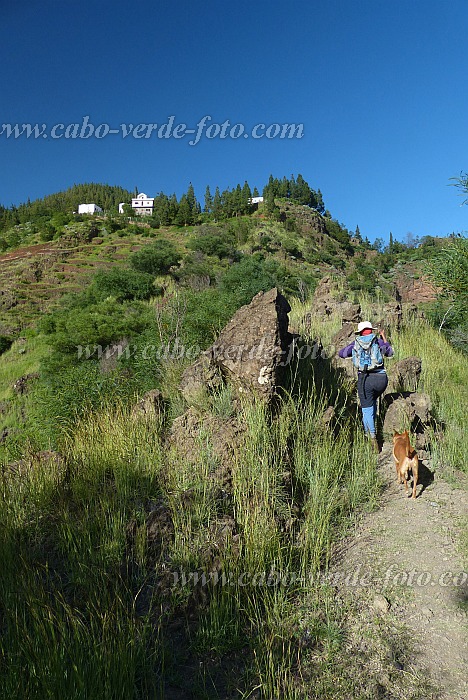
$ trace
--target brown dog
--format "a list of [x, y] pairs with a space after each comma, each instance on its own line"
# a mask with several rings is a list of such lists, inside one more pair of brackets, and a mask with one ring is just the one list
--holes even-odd
[[400, 434], [394, 432], [393, 439], [393, 454], [397, 475], [397, 481], [399, 484], [404, 482], [405, 486], [405, 493], [408, 494], [408, 474], [410, 470], [412, 471], [413, 481], [412, 498], [416, 498], [416, 488], [418, 480], [418, 456], [415, 450], [411, 446], [407, 429], [404, 433]]

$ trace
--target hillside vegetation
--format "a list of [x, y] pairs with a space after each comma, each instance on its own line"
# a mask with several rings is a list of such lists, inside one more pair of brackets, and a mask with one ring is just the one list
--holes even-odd
[[[269, 181], [263, 207], [244, 210], [246, 192], [240, 186], [203, 210], [188, 194], [181, 210], [194, 214], [190, 224], [176, 212], [174, 221], [131, 219], [127, 216], [73, 217], [65, 205], [41, 214], [45, 221], [7, 221], [1, 234], [6, 244], [0, 263], [0, 457], [2, 468], [0, 551], [0, 698], [291, 698], [436, 698], [434, 689], [420, 676], [404, 626], [370, 621], [364, 647], [354, 633], [361, 612], [357, 600], [341, 598], [326, 575], [338, 544], [364, 511], [377, 507], [381, 487], [373, 454], [362, 433], [353, 387], [325, 357], [291, 362], [287, 384], [273, 413], [252, 397], [239, 398], [229, 384], [196, 397], [189, 414], [200, 426], [191, 451], [172, 437], [176, 419], [188, 421], [189, 405], [178, 389], [182, 372], [210, 345], [235, 312], [258, 292], [278, 287], [291, 303], [290, 324], [310, 345], [318, 339], [327, 348], [343, 320], [337, 312], [324, 316], [311, 313], [314, 288], [325, 273], [333, 275], [347, 300], [360, 302], [363, 314], [381, 319], [384, 302], [392, 298], [404, 265], [416, 276], [427, 259], [435, 260], [450, 242], [427, 238], [415, 246], [394, 243], [383, 252], [334, 220], [317, 193], [299, 178]], [[459, 393], [468, 380], [465, 358], [430, 321], [406, 306], [403, 326], [390, 329], [397, 359], [414, 354], [422, 358], [422, 389], [431, 395], [439, 431], [430, 444], [434, 472], [460, 483], [468, 469], [464, 439], [468, 415]], [[149, 418], [134, 411], [135, 404], [149, 389], [161, 391], [159, 407]], [[215, 445], [219, 429], [232, 436], [234, 458], [227, 468]], [[332, 423], [323, 418], [329, 406], [335, 410]], [[432, 313], [436, 321], [449, 297]]]

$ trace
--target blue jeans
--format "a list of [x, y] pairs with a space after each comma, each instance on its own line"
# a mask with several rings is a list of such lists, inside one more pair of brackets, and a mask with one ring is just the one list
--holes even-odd
[[358, 374], [358, 394], [362, 411], [362, 419], [365, 432], [370, 434], [371, 437], [376, 437], [376, 433], [375, 422], [377, 410], [377, 400], [387, 387], [388, 383], [388, 378], [385, 370], [382, 371], [365, 373], [360, 371]]

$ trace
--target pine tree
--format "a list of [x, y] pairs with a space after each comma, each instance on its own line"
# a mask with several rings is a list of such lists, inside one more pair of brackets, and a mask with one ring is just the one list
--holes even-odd
[[173, 193], [168, 201], [168, 207], [169, 223], [174, 223], [177, 218], [179, 208], [179, 204], [175, 193]]
[[194, 190], [192, 183], [190, 181], [186, 196], [189, 207], [191, 212], [194, 214], [196, 213], [198, 208]]
[[392, 232], [390, 232], [389, 243], [389, 253], [393, 253], [394, 249], [394, 243], [393, 236]]
[[175, 220], [178, 225], [182, 225], [186, 226], [193, 223], [193, 215], [191, 210], [189, 201], [187, 195], [183, 194], [181, 198], [179, 204], [178, 208], [178, 212]]
[[217, 185], [215, 192], [212, 209], [215, 221], [219, 220], [222, 214], [222, 210], [223, 204], [219, 189]]
[[317, 202], [316, 207], [315, 207], [320, 214], [325, 215], [326, 210], [325, 207], [322, 194], [320, 189], [317, 190], [316, 197]]
[[209, 185], [207, 185], [205, 193], [205, 199], [204, 212], [209, 214], [212, 210], [213, 206], [213, 199], [211, 194]]
[[251, 204], [252, 194], [250, 187], [247, 181], [245, 181], [242, 190], [242, 213], [246, 213], [250, 211]]
[[232, 211], [237, 217], [241, 213], [243, 209], [243, 205], [242, 190], [240, 184], [237, 184], [236, 188], [232, 191]]

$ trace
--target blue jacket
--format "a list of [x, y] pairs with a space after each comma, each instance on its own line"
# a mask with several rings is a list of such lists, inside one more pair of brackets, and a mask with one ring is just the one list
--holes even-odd
[[[389, 357], [393, 356], [393, 350], [389, 342], [384, 342], [379, 336], [378, 343], [382, 353], [382, 355]], [[354, 345], [354, 341], [348, 345], [344, 348], [339, 351], [338, 356], [344, 359], [352, 356], [352, 352]], [[367, 338], [370, 336], [362, 336]]]

